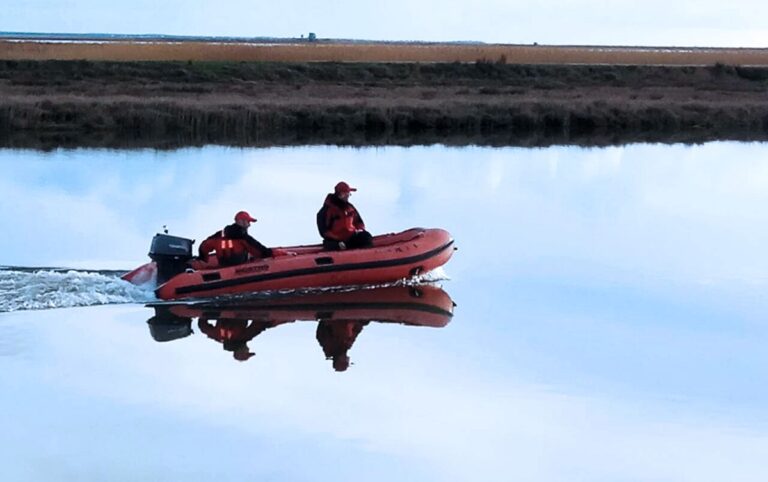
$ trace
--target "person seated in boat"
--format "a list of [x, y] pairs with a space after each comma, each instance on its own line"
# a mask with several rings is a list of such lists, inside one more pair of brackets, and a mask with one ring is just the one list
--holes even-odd
[[208, 319], [202, 317], [198, 319], [198, 327], [202, 333], [206, 334], [210, 338], [221, 343], [224, 350], [232, 353], [234, 359], [240, 361], [246, 361], [256, 353], [250, 351], [248, 344], [251, 340], [266, 330], [283, 323], [281, 322], [275, 323], [266, 321], [249, 320], [221, 318], [217, 320], [215, 325], [211, 323]]
[[348, 353], [357, 337], [365, 326], [369, 324], [370, 320], [338, 320], [320, 319], [316, 331], [316, 338], [322, 349], [327, 361], [332, 359], [332, 365], [335, 371], [340, 372], [345, 371], [349, 368], [350, 360]]
[[206, 263], [211, 252], [215, 252], [219, 266], [224, 267], [238, 265], [252, 259], [286, 255], [294, 255], [294, 253], [277, 248], [272, 249], [265, 246], [248, 234], [248, 229], [252, 222], [258, 221], [245, 211], [240, 211], [234, 217], [235, 222], [205, 239], [199, 246], [199, 259]]
[[354, 206], [349, 202], [349, 198], [356, 189], [351, 187], [346, 182], [341, 181], [334, 187], [334, 192], [327, 195], [323, 205], [316, 217], [318, 231], [323, 239], [323, 247], [328, 250], [339, 250], [372, 247], [372, 235], [365, 229], [365, 225], [359, 213]]

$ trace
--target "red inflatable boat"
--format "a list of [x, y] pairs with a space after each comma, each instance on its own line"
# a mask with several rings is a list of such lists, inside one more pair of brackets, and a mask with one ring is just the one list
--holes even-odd
[[221, 268], [214, 261], [204, 264], [192, 260], [192, 240], [161, 234], [155, 235], [149, 254], [153, 261], [123, 276], [123, 278], [136, 284], [143, 284], [157, 279], [156, 297], [166, 300], [195, 297], [207, 297], [272, 290], [376, 284], [397, 281], [428, 272], [446, 263], [454, 252], [453, 240], [447, 231], [440, 229], [413, 228], [399, 233], [375, 236], [371, 248], [336, 251], [324, 251], [321, 245], [286, 247], [281, 249], [294, 252], [297, 256], [284, 256], [254, 260], [243, 264]]
[[319, 292], [245, 299], [234, 302], [197, 302], [189, 304], [183, 302], [161, 303], [148, 305], [156, 309], [156, 315], [151, 321], [163, 320], [161, 314], [170, 315], [169, 320], [185, 320], [202, 317], [208, 320], [252, 320], [277, 325], [299, 321], [316, 321], [359, 320], [386, 323], [396, 323], [415, 326], [444, 327], [452, 318], [455, 305], [449, 295], [439, 287], [428, 285], [418, 286], [396, 286], [348, 291]]
[[156, 302], [150, 305], [154, 310], [154, 315], [148, 321], [150, 334], [156, 342], [169, 342], [193, 335], [193, 320], [197, 318], [197, 331], [218, 343], [238, 361], [245, 361], [255, 354], [248, 345], [265, 331], [296, 322], [308, 321], [315, 322], [315, 337], [326, 360], [331, 360], [335, 371], [344, 371], [351, 366], [349, 352], [365, 327], [373, 323], [395, 323], [407, 326], [442, 328], [451, 321], [455, 304], [444, 290], [432, 285], [422, 285], [344, 290], [326, 290], [285, 294], [267, 294], [221, 300]]

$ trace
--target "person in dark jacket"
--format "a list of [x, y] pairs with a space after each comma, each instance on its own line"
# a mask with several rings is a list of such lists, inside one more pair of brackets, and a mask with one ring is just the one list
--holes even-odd
[[211, 235], [199, 245], [199, 258], [206, 263], [211, 252], [215, 251], [219, 266], [223, 267], [236, 265], [246, 262], [250, 258], [262, 258], [290, 254], [282, 250], [268, 248], [249, 235], [247, 231], [252, 222], [258, 221], [245, 211], [241, 211], [236, 214], [234, 223]]
[[239, 361], [246, 361], [255, 354], [250, 350], [247, 344], [254, 338], [266, 330], [282, 324], [282, 322], [275, 323], [268, 321], [233, 319], [221, 318], [217, 320], [215, 325], [211, 323], [209, 319], [201, 317], [198, 321], [198, 327], [202, 333], [206, 334], [210, 338], [221, 343], [225, 351], [232, 352], [233, 358]]
[[346, 371], [350, 363], [350, 359], [347, 352], [350, 350], [357, 337], [365, 326], [369, 324], [369, 320], [332, 320], [320, 319], [316, 331], [316, 338], [320, 345], [327, 360], [332, 360], [332, 365], [335, 371], [341, 372]]
[[365, 225], [360, 215], [354, 206], [349, 202], [349, 198], [356, 189], [351, 187], [343, 181], [335, 185], [334, 192], [327, 195], [323, 205], [316, 217], [318, 230], [323, 240], [323, 246], [329, 250], [339, 250], [370, 247], [372, 243], [372, 235], [365, 229]]

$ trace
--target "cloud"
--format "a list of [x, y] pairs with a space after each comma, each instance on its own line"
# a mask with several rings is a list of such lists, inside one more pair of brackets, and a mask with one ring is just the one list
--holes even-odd
[[271, 246], [316, 243], [315, 213], [337, 180], [346, 180], [360, 189], [352, 198], [374, 233], [394, 232], [414, 226], [443, 227], [452, 232], [463, 251], [449, 264], [449, 275], [480, 270], [483, 276], [543, 277], [581, 282], [618, 282], [631, 285], [696, 285], [704, 283], [724, 289], [765, 286], [768, 258], [759, 255], [768, 240], [767, 215], [758, 207], [768, 202], [768, 169], [762, 164], [759, 144], [724, 143], [690, 147], [639, 145], [608, 149], [549, 148], [545, 149], [419, 148], [345, 149], [319, 148], [242, 150], [213, 147], [165, 153], [159, 160], [146, 153], [126, 154], [118, 160], [103, 152], [82, 151], [76, 159], [45, 156], [5, 165], [1, 221], [12, 228], [3, 242], [3, 264], [43, 265], [65, 263], [94, 268], [126, 262], [125, 269], [143, 261], [151, 236], [167, 224], [173, 234], [201, 239], [231, 222], [234, 213], [245, 208], [260, 220], [250, 229], [256, 238]]
[[[764, 461], [768, 453], [768, 439], [762, 425], [741, 425], [693, 404], [682, 405], [666, 399], [639, 396], [631, 399], [601, 395], [597, 386], [591, 394], [566, 393], [533, 383], [511, 373], [500, 373], [477, 366], [473, 359], [426, 347], [406, 327], [371, 325], [362, 333], [352, 353], [362, 366], [341, 376], [321, 362], [322, 355], [312, 336], [313, 325], [300, 323], [265, 332], [251, 343], [258, 356], [248, 365], [236, 365], [216, 344], [199, 335], [181, 342], [147, 347], [146, 325], [128, 321], [146, 314], [134, 308], [99, 308], [100, 323], [89, 324], [90, 349], [80, 349], [80, 336], [60, 322], [41, 332], [46, 363], [42, 383], [54, 385], [61, 394], [87, 398], [94, 407], [116, 400], [128, 411], [149, 409], [169, 414], [221, 434], [234, 431], [256, 437], [310, 440], [310, 445], [341, 441], [401, 463], [422, 467], [437, 480], [565, 480], [575, 476], [590, 480], [680, 480], [684, 481], [763, 480], [767, 474]], [[41, 321], [58, 313], [45, 311], [35, 316]], [[227, 444], [208, 447], [209, 455]], [[25, 315], [9, 315], [15, 320]], [[354, 457], [344, 463], [354, 465]]]

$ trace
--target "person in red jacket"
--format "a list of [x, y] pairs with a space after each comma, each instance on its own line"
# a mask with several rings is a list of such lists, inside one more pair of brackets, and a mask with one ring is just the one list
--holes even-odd
[[233, 358], [239, 361], [246, 361], [255, 354], [250, 350], [247, 344], [254, 338], [267, 329], [277, 326], [283, 322], [264, 321], [221, 318], [217, 320], [215, 325], [211, 323], [209, 319], [202, 317], [198, 318], [198, 327], [202, 333], [206, 334], [210, 338], [221, 343], [225, 351], [232, 352]]
[[351, 187], [343, 181], [336, 184], [334, 192], [327, 195], [323, 205], [317, 214], [317, 224], [318, 230], [323, 239], [323, 246], [329, 250], [339, 250], [370, 247], [372, 243], [372, 235], [365, 229], [365, 225], [360, 215], [354, 206], [349, 202], [349, 198], [356, 189]]
[[332, 365], [335, 371], [342, 372], [347, 370], [350, 363], [350, 359], [347, 352], [350, 350], [357, 337], [365, 326], [369, 324], [370, 320], [332, 320], [320, 319], [316, 331], [316, 338], [320, 345], [327, 360], [332, 360]]
[[258, 221], [245, 211], [240, 211], [235, 216], [235, 223], [227, 226], [223, 229], [211, 235], [199, 245], [199, 258], [206, 263], [211, 252], [215, 251], [219, 266], [223, 267], [236, 265], [246, 262], [250, 258], [262, 258], [282, 255], [291, 253], [281, 250], [268, 248], [249, 235], [247, 231], [252, 222]]

